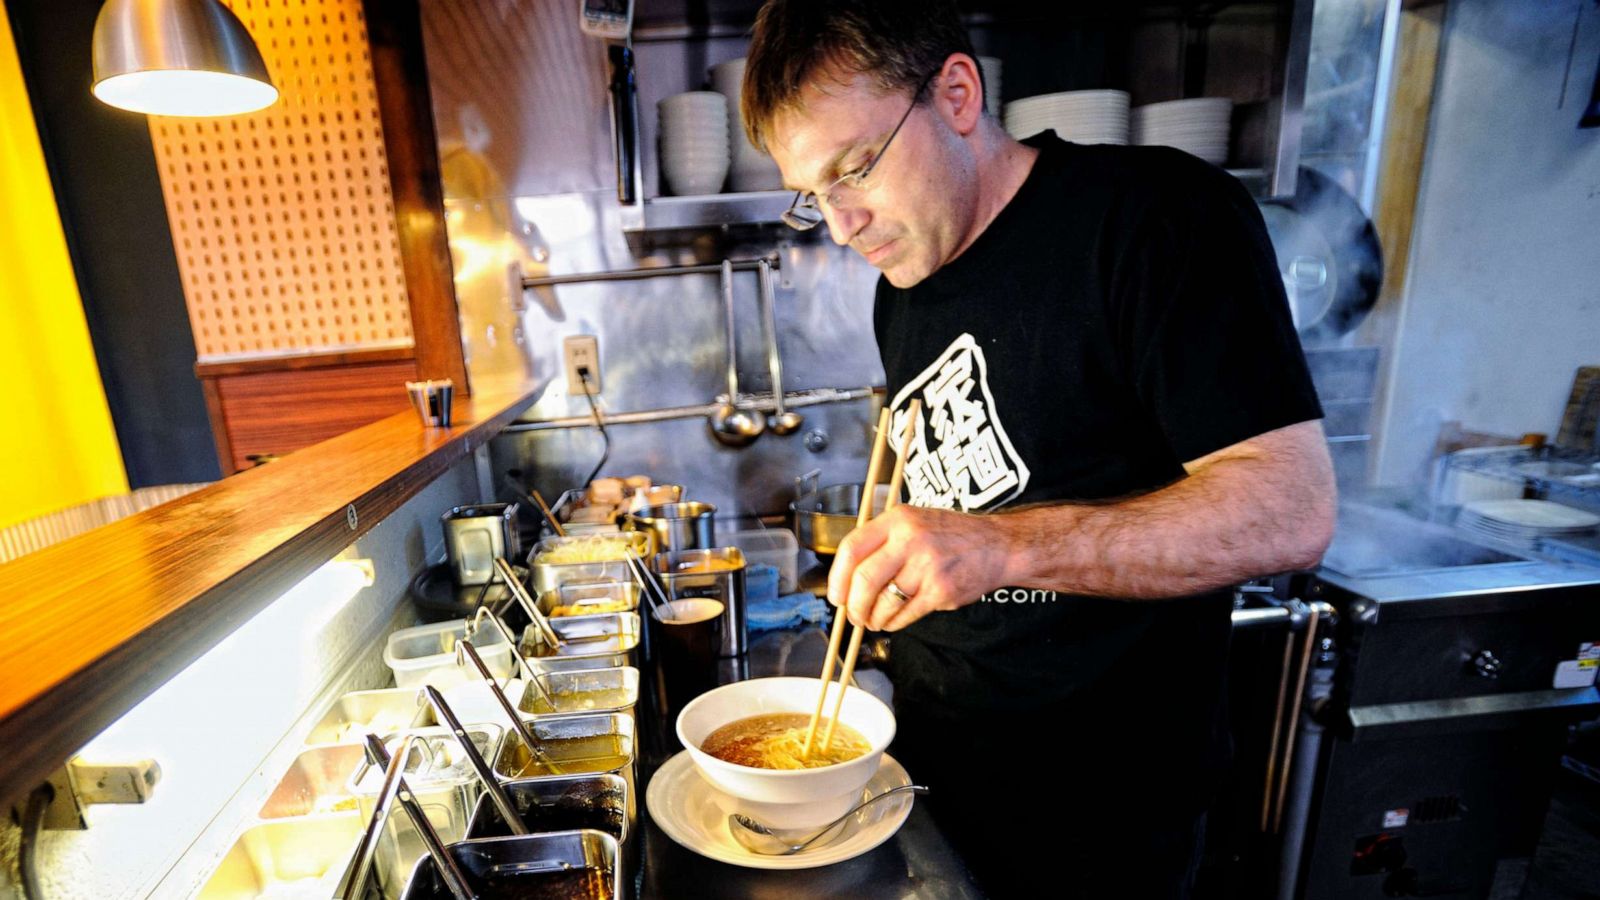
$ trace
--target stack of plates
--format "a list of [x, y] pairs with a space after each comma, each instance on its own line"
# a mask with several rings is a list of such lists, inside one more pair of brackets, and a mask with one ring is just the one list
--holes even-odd
[[1563, 537], [1589, 533], [1600, 523], [1600, 516], [1550, 501], [1522, 499], [1478, 500], [1463, 506], [1456, 520], [1456, 526], [1472, 534], [1521, 549], [1536, 550], [1542, 538]]
[[1133, 109], [1131, 119], [1131, 139], [1134, 144], [1172, 146], [1219, 166], [1226, 161], [1228, 153], [1232, 101], [1226, 98], [1195, 98], [1147, 105]]
[[1001, 111], [1001, 97], [1002, 61], [996, 57], [978, 56], [985, 97], [986, 110], [990, 115], [999, 116]]
[[1087, 90], [1043, 95], [1017, 100], [1006, 105], [1004, 119], [1005, 128], [1014, 138], [1021, 139], [1046, 130], [1053, 130], [1060, 139], [1083, 144], [1127, 144], [1129, 135], [1129, 94], [1116, 90]]
[[728, 174], [731, 161], [728, 104], [723, 94], [712, 91], [680, 93], [659, 102], [661, 173], [673, 193], [680, 195], [696, 195], [719, 193]]
[[729, 122], [728, 128], [731, 147], [731, 169], [728, 184], [733, 191], [755, 191], [778, 190], [782, 189], [782, 175], [774, 160], [750, 143], [745, 133], [740, 104], [740, 94], [747, 61], [742, 57], [712, 66], [710, 72], [712, 87], [725, 98]]

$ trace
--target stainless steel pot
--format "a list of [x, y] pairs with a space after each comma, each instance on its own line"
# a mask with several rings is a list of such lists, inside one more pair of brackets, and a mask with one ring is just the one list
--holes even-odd
[[[855, 528], [862, 495], [862, 486], [858, 484], [839, 484], [824, 487], [805, 493], [789, 504], [798, 541], [802, 546], [812, 550], [820, 557], [830, 557], [836, 553], [839, 545], [847, 534]], [[882, 511], [888, 496], [888, 485], [878, 485], [875, 493], [873, 509], [875, 514]]]
[[716, 510], [713, 505], [697, 502], [680, 502], [648, 507], [636, 513], [629, 513], [624, 520], [625, 528], [654, 534], [656, 552], [668, 552], [716, 547], [714, 518]]

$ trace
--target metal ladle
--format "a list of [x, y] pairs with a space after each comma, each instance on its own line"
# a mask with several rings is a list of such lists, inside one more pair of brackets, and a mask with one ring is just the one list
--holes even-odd
[[766, 423], [773, 433], [781, 436], [791, 434], [800, 429], [805, 420], [801, 414], [785, 409], [785, 397], [782, 382], [782, 364], [778, 344], [775, 304], [775, 300], [770, 261], [764, 258], [757, 262], [759, 292], [767, 344], [767, 355], [775, 406], [775, 410]]
[[858, 804], [837, 819], [819, 829], [788, 829], [772, 827], [739, 813], [730, 814], [728, 818], [729, 832], [736, 842], [753, 853], [764, 855], [791, 855], [801, 851], [843, 824], [862, 809], [883, 799], [906, 792], [929, 794], [929, 788], [918, 785], [904, 785], [880, 793]]
[[709, 422], [713, 436], [725, 446], [744, 447], [753, 442], [767, 428], [764, 415], [737, 407], [738, 388], [736, 337], [736, 323], [733, 284], [733, 268], [731, 260], [724, 260], [721, 267], [720, 284], [724, 304], [725, 324], [727, 343], [727, 399], [712, 413]]

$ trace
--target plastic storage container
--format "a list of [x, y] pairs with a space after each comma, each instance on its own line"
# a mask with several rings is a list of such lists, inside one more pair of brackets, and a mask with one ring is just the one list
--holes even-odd
[[[457, 666], [455, 647], [466, 635], [466, 623], [463, 619], [399, 629], [390, 635], [384, 653], [384, 660], [393, 672], [397, 688], [418, 688], [428, 683], [441, 690], [470, 680], [479, 680], [479, 675], [469, 662], [466, 666]], [[499, 680], [511, 676], [513, 666], [510, 645], [496, 628], [482, 628], [471, 640], [485, 664]]]
[[798, 565], [798, 543], [794, 534], [786, 529], [752, 529], [735, 531], [725, 535], [722, 541], [723, 545], [739, 547], [749, 566], [768, 565], [777, 567], [779, 574], [779, 594], [785, 594], [797, 591]]

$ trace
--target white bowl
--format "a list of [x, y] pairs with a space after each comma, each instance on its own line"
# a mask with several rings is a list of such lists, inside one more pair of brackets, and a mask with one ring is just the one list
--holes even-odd
[[725, 118], [728, 113], [728, 101], [723, 95], [714, 91], [699, 91], [677, 94], [659, 101], [658, 108], [662, 114], [670, 116], [712, 116], [719, 115]]
[[715, 155], [728, 156], [731, 151], [727, 138], [723, 136], [720, 140], [710, 139], [687, 141], [667, 140], [662, 143], [661, 148], [664, 154], [682, 154], [691, 156], [700, 155]]
[[[878, 770], [883, 753], [895, 735], [896, 725], [893, 713], [881, 700], [858, 688], [847, 688], [840, 720], [863, 735], [872, 747], [865, 755], [839, 764], [811, 769], [773, 770], [738, 765], [715, 758], [699, 749], [702, 742], [718, 728], [744, 718], [771, 713], [802, 713], [808, 717], [815, 711], [820, 685], [817, 678], [771, 677], [746, 680], [711, 690], [688, 704], [678, 716], [676, 732], [703, 777], [717, 789], [730, 797], [738, 810], [775, 827], [802, 828], [822, 826], [844, 814], [860, 799], [863, 788]], [[831, 713], [840, 685], [830, 683], [824, 715]]]
[[700, 196], [720, 193], [726, 177], [725, 172], [721, 175], [700, 173], [676, 173], [668, 171], [665, 176], [674, 196]]
[[680, 155], [686, 157], [696, 157], [713, 156], [730, 157], [731, 150], [727, 141], [724, 139], [720, 141], [708, 141], [688, 143], [678, 142], [663, 142], [661, 149], [664, 155]]
[[687, 160], [664, 158], [661, 162], [661, 170], [670, 177], [676, 175], [691, 177], [709, 177], [725, 178], [730, 170], [726, 155], [719, 159]]
[[709, 114], [703, 115], [673, 114], [665, 112], [659, 119], [664, 132], [724, 131], [728, 130], [729, 117], [724, 113]]

